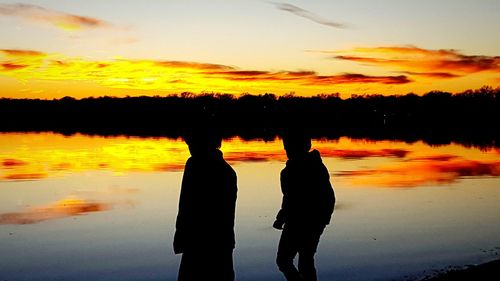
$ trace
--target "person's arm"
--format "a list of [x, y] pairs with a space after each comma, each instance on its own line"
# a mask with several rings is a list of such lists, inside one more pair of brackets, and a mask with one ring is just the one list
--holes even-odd
[[330, 222], [333, 213], [336, 200], [333, 188], [330, 181], [330, 176], [326, 166], [323, 166], [324, 172], [323, 170], [322, 180], [323, 184], [322, 189], [324, 204], [323, 209], [324, 207], [323, 213], [324, 215], [322, 219], [324, 225], [328, 225]]
[[228, 201], [230, 205], [228, 209], [230, 211], [231, 215], [231, 222], [230, 220], [231, 227], [234, 227], [235, 215], [236, 208], [237, 194], [238, 189], [237, 188], [237, 175], [231, 167], [231, 174], [230, 179], [231, 177], [230, 186], [230, 197]]
[[191, 162], [189, 159], [186, 164], [183, 176], [179, 201], [178, 212], [176, 222], [176, 230], [174, 236], [173, 246], [175, 254], [183, 253], [185, 249], [185, 239], [187, 228], [188, 213], [190, 210], [191, 193], [192, 171], [192, 167]]
[[277, 214], [275, 222], [273, 223], [273, 227], [280, 230], [283, 229], [283, 225], [285, 224], [287, 216], [288, 206], [289, 205], [288, 200], [288, 179], [285, 171], [282, 171], [280, 175], [281, 189], [283, 194], [281, 208]]

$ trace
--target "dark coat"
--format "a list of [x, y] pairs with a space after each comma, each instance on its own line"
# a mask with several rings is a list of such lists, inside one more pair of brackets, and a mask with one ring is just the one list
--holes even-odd
[[283, 195], [282, 205], [276, 219], [279, 224], [303, 226], [325, 226], [329, 223], [334, 210], [335, 200], [334, 192], [329, 179], [329, 173], [321, 159], [320, 154], [317, 150], [313, 150], [302, 159], [287, 160], [285, 168], [281, 172], [281, 187]]
[[181, 253], [207, 250], [214, 251], [232, 250], [235, 246], [234, 223], [237, 192], [237, 179], [236, 174], [229, 164], [222, 158], [222, 152], [215, 150], [212, 154], [188, 158], [186, 164], [182, 182], [178, 214], [176, 224], [176, 230], [174, 238], [174, 253]]

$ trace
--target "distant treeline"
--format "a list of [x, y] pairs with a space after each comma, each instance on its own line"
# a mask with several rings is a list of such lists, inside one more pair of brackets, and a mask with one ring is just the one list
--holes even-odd
[[123, 98], [107, 97], [76, 99], [69, 97], [51, 100], [29, 99], [0, 99], [0, 131], [53, 131], [65, 134], [82, 133], [86, 134], [115, 135], [156, 136], [178, 137], [188, 128], [199, 125], [216, 124], [226, 137], [238, 135], [246, 139], [274, 139], [285, 127], [302, 126], [308, 128], [315, 137], [337, 138], [341, 136], [360, 138], [403, 140], [409, 142], [421, 140], [431, 144], [445, 144], [453, 141], [464, 144], [484, 147], [499, 146], [500, 125], [500, 88], [485, 87], [456, 94], [439, 91], [433, 91], [421, 96], [413, 94], [385, 96], [379, 95], [355, 95], [347, 99], [340, 98], [338, 94], [320, 95], [312, 97], [300, 97], [292, 95], [278, 96], [271, 94], [256, 95], [244, 94], [237, 98], [228, 94], [203, 94], [183, 93], [178, 95], [146, 97], [127, 97]]

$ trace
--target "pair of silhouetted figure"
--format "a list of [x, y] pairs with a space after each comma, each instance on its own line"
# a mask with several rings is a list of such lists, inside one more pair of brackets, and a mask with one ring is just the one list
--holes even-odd
[[[236, 173], [224, 159], [220, 150], [222, 138], [209, 130], [196, 130], [184, 137], [192, 156], [187, 161], [183, 177], [174, 240], [174, 252], [183, 254], [179, 270], [178, 281], [214, 280], [223, 281], [234, 280], [234, 273], [232, 256], [235, 245], [234, 224], [237, 189]], [[329, 178], [329, 174], [317, 150], [311, 151], [311, 138], [299, 133], [287, 133], [282, 140], [289, 160], [281, 173], [281, 186], [283, 194], [283, 203], [272, 227], [283, 230], [278, 248], [277, 261], [278, 268], [282, 271], [287, 280], [317, 280], [314, 257], [322, 232], [329, 222], [334, 209], [335, 197]], [[298, 270], [294, 265], [293, 260], [298, 253]]]

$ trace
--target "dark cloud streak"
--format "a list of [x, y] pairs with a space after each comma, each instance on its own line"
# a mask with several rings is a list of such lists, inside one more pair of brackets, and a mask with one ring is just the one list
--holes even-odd
[[288, 12], [293, 14], [307, 19], [317, 23], [323, 25], [330, 27], [344, 29], [348, 27], [346, 24], [327, 20], [311, 12], [294, 5], [286, 3], [271, 2], [275, 5], [277, 9]]

